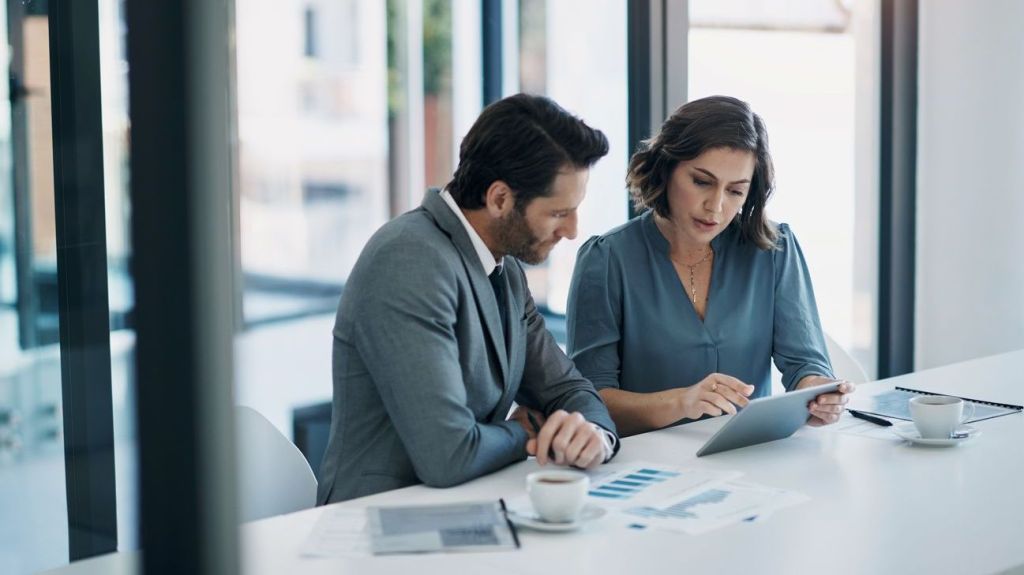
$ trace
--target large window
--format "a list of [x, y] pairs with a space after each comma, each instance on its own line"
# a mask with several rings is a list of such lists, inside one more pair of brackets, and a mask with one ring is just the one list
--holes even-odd
[[[458, 145], [483, 108], [482, 7], [480, 0], [307, 0], [290, 4], [265, 0], [236, 0], [238, 148], [237, 189], [243, 308], [236, 345], [236, 402], [256, 408], [288, 436], [292, 436], [294, 410], [329, 400], [331, 393], [331, 330], [338, 299], [358, 255], [373, 232], [389, 219], [419, 205], [426, 188], [444, 186], [457, 165]], [[582, 242], [625, 221], [628, 211], [623, 181], [627, 162], [626, 0], [524, 0], [502, 3], [503, 90], [507, 94], [523, 91], [548, 95], [608, 135], [612, 150], [591, 172], [587, 198], [581, 209], [579, 239], [559, 246], [547, 263], [527, 270], [538, 303], [552, 312], [550, 326], [557, 336], [565, 331], [556, 317], [564, 311], [576, 252]]]
[[482, 107], [480, 56], [480, 5], [476, 0], [307, 0], [283, 3], [269, 0], [236, 0], [236, 75], [238, 148], [237, 187], [243, 307], [236, 349], [236, 402], [256, 408], [289, 436], [294, 408], [330, 399], [330, 334], [338, 299], [357, 258], [370, 236], [390, 218], [419, 205], [426, 187], [444, 186], [454, 171], [458, 142]]
[[624, 181], [629, 153], [627, 146], [627, 69], [626, 0], [521, 0], [519, 4], [519, 86], [505, 86], [508, 93], [519, 91], [546, 95], [606, 134], [610, 144], [610, 153], [591, 170], [587, 196], [580, 209], [578, 238], [573, 241], [563, 241], [552, 251], [549, 261], [528, 270], [530, 287], [537, 302], [555, 314], [564, 314], [577, 250], [591, 236], [601, 234], [626, 221], [628, 210]]
[[447, 0], [404, 1], [320, 0], [286, 3], [263, 0], [236, 0], [239, 222], [242, 270], [245, 286], [243, 318], [248, 325], [331, 310], [360, 250], [372, 233], [392, 216], [418, 205], [425, 187], [445, 185], [454, 170], [456, 145], [467, 116], [474, 119], [480, 108], [479, 91], [466, 98], [464, 84], [479, 85], [479, 66], [473, 67], [473, 46], [457, 46], [479, 32], [479, 7], [470, 2]]
[[387, 181], [386, 12], [384, 2], [310, 0], [301, 2], [279, 2], [267, 0], [240, 0], [236, 1], [239, 231], [242, 269], [245, 285], [244, 320], [251, 323], [331, 309], [358, 252], [357, 248], [388, 218]]
[[809, 0], [790, 4], [785, 12], [765, 9], [761, 3], [746, 1], [722, 2], [691, 0], [689, 42], [689, 100], [715, 94], [731, 95], [747, 101], [766, 122], [776, 170], [777, 189], [767, 208], [771, 219], [790, 224], [802, 247], [812, 275], [824, 331], [853, 353], [870, 375], [875, 372], [876, 354], [875, 320], [877, 247], [874, 224], [877, 219], [876, 159], [873, 127], [877, 125], [873, 69], [877, 54], [874, 0], [851, 3]]
[[[484, 105], [484, 30], [481, 0], [234, 0], [235, 54], [232, 188], [223, 197], [233, 202], [236, 269], [223, 271], [238, 291], [235, 402], [254, 407], [290, 437], [293, 410], [331, 397], [331, 329], [338, 300], [362, 247], [382, 223], [420, 204], [425, 188], [445, 185], [457, 164], [458, 145]], [[752, 0], [690, 0], [688, 99], [724, 92], [747, 100], [767, 121], [778, 173], [778, 190], [769, 214], [794, 226], [810, 264], [825, 329], [874, 373], [877, 197], [875, 167], [877, 0], [789, 2], [784, 16]], [[0, 517], [19, 519], [0, 522], [0, 574], [33, 571], [67, 563], [69, 550], [57, 263], [57, 235], [52, 117], [50, 33], [46, 1], [0, 4], [0, 62], [11, 79], [0, 87]], [[501, 92], [545, 94], [607, 135], [611, 152], [592, 169], [575, 241], [562, 241], [546, 263], [527, 269], [532, 290], [557, 336], [578, 248], [585, 241], [626, 221], [629, 212], [624, 180], [628, 159], [627, 0], [502, 0]], [[137, 548], [136, 459], [133, 308], [128, 99], [124, 0], [98, 0], [104, 197], [110, 327], [111, 377], [119, 549]]]

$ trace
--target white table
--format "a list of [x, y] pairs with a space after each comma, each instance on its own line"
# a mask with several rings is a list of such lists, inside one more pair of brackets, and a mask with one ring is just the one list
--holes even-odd
[[[671, 572], [756, 573], [993, 573], [1024, 568], [1024, 415], [1016, 414], [972, 424], [983, 431], [983, 436], [954, 448], [928, 448], [805, 427], [790, 439], [696, 459], [692, 454], [724, 422], [720, 418], [625, 439], [616, 461], [653, 461], [686, 467], [741, 471], [746, 481], [805, 493], [812, 501], [778, 511], [765, 522], [735, 525], [697, 536], [647, 530], [634, 532], [596, 523], [575, 534], [544, 534], [521, 530], [522, 550], [507, 552], [323, 559], [301, 557], [298, 551], [325, 507], [246, 524], [242, 529], [245, 574], [434, 573], [667, 573]], [[1016, 404], [1024, 404], [1024, 350], [862, 385], [858, 393], [869, 395], [896, 385]], [[537, 467], [533, 459], [455, 488], [443, 490], [417, 486], [341, 503], [354, 508], [375, 504], [411, 504], [522, 496], [525, 475]]]

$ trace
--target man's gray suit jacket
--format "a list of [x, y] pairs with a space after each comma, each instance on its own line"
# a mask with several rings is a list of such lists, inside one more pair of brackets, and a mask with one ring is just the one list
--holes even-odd
[[463, 225], [436, 190], [429, 190], [421, 206], [389, 222], [374, 234], [361, 254], [344, 289], [334, 326], [333, 361], [334, 396], [330, 438], [321, 467], [318, 504], [340, 501], [419, 483], [440, 487], [458, 484], [524, 459], [527, 434], [518, 423], [505, 420], [513, 400], [549, 414], [558, 409], [581, 412], [587, 420], [615, 433], [615, 427], [601, 398], [552, 339], [533, 301], [520, 263], [512, 257], [504, 258], [509, 325], [506, 339], [492, 287]]

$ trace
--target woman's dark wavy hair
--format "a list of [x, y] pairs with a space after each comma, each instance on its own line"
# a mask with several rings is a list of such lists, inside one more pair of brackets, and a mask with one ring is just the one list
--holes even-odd
[[588, 168], [608, 153], [608, 140], [602, 132], [589, 126], [546, 97], [518, 94], [498, 101], [486, 107], [461, 143], [458, 166], [446, 188], [459, 206], [465, 209], [484, 208], [486, 191], [494, 181], [502, 180], [512, 189], [516, 199], [516, 208], [521, 211], [535, 198], [550, 195], [552, 185], [559, 171], [571, 166], [580, 169]]
[[663, 124], [658, 134], [642, 143], [630, 162], [626, 182], [637, 210], [653, 209], [658, 215], [668, 218], [670, 214], [666, 191], [674, 171], [680, 162], [692, 160], [709, 149], [724, 148], [753, 152], [755, 165], [747, 197], [733, 225], [739, 225], [742, 238], [765, 250], [775, 249], [778, 233], [776, 226], [767, 219], [765, 212], [766, 203], [774, 191], [774, 168], [769, 149], [766, 128], [761, 118], [751, 110], [746, 102], [728, 96], [711, 96], [690, 102], [677, 109]]

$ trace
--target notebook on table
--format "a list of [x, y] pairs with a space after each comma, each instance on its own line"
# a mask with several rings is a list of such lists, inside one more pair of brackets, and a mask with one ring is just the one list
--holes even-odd
[[[897, 387], [892, 390], [865, 399], [863, 403], [858, 402], [859, 410], [868, 413], [890, 418], [908, 421], [912, 420], [909, 410], [909, 402], [912, 398], [923, 395], [948, 395], [901, 387]], [[1024, 406], [987, 401], [963, 397], [954, 396], [972, 404], [976, 407], [974, 414], [966, 423], [971, 423], [983, 420], [1021, 412]]]

